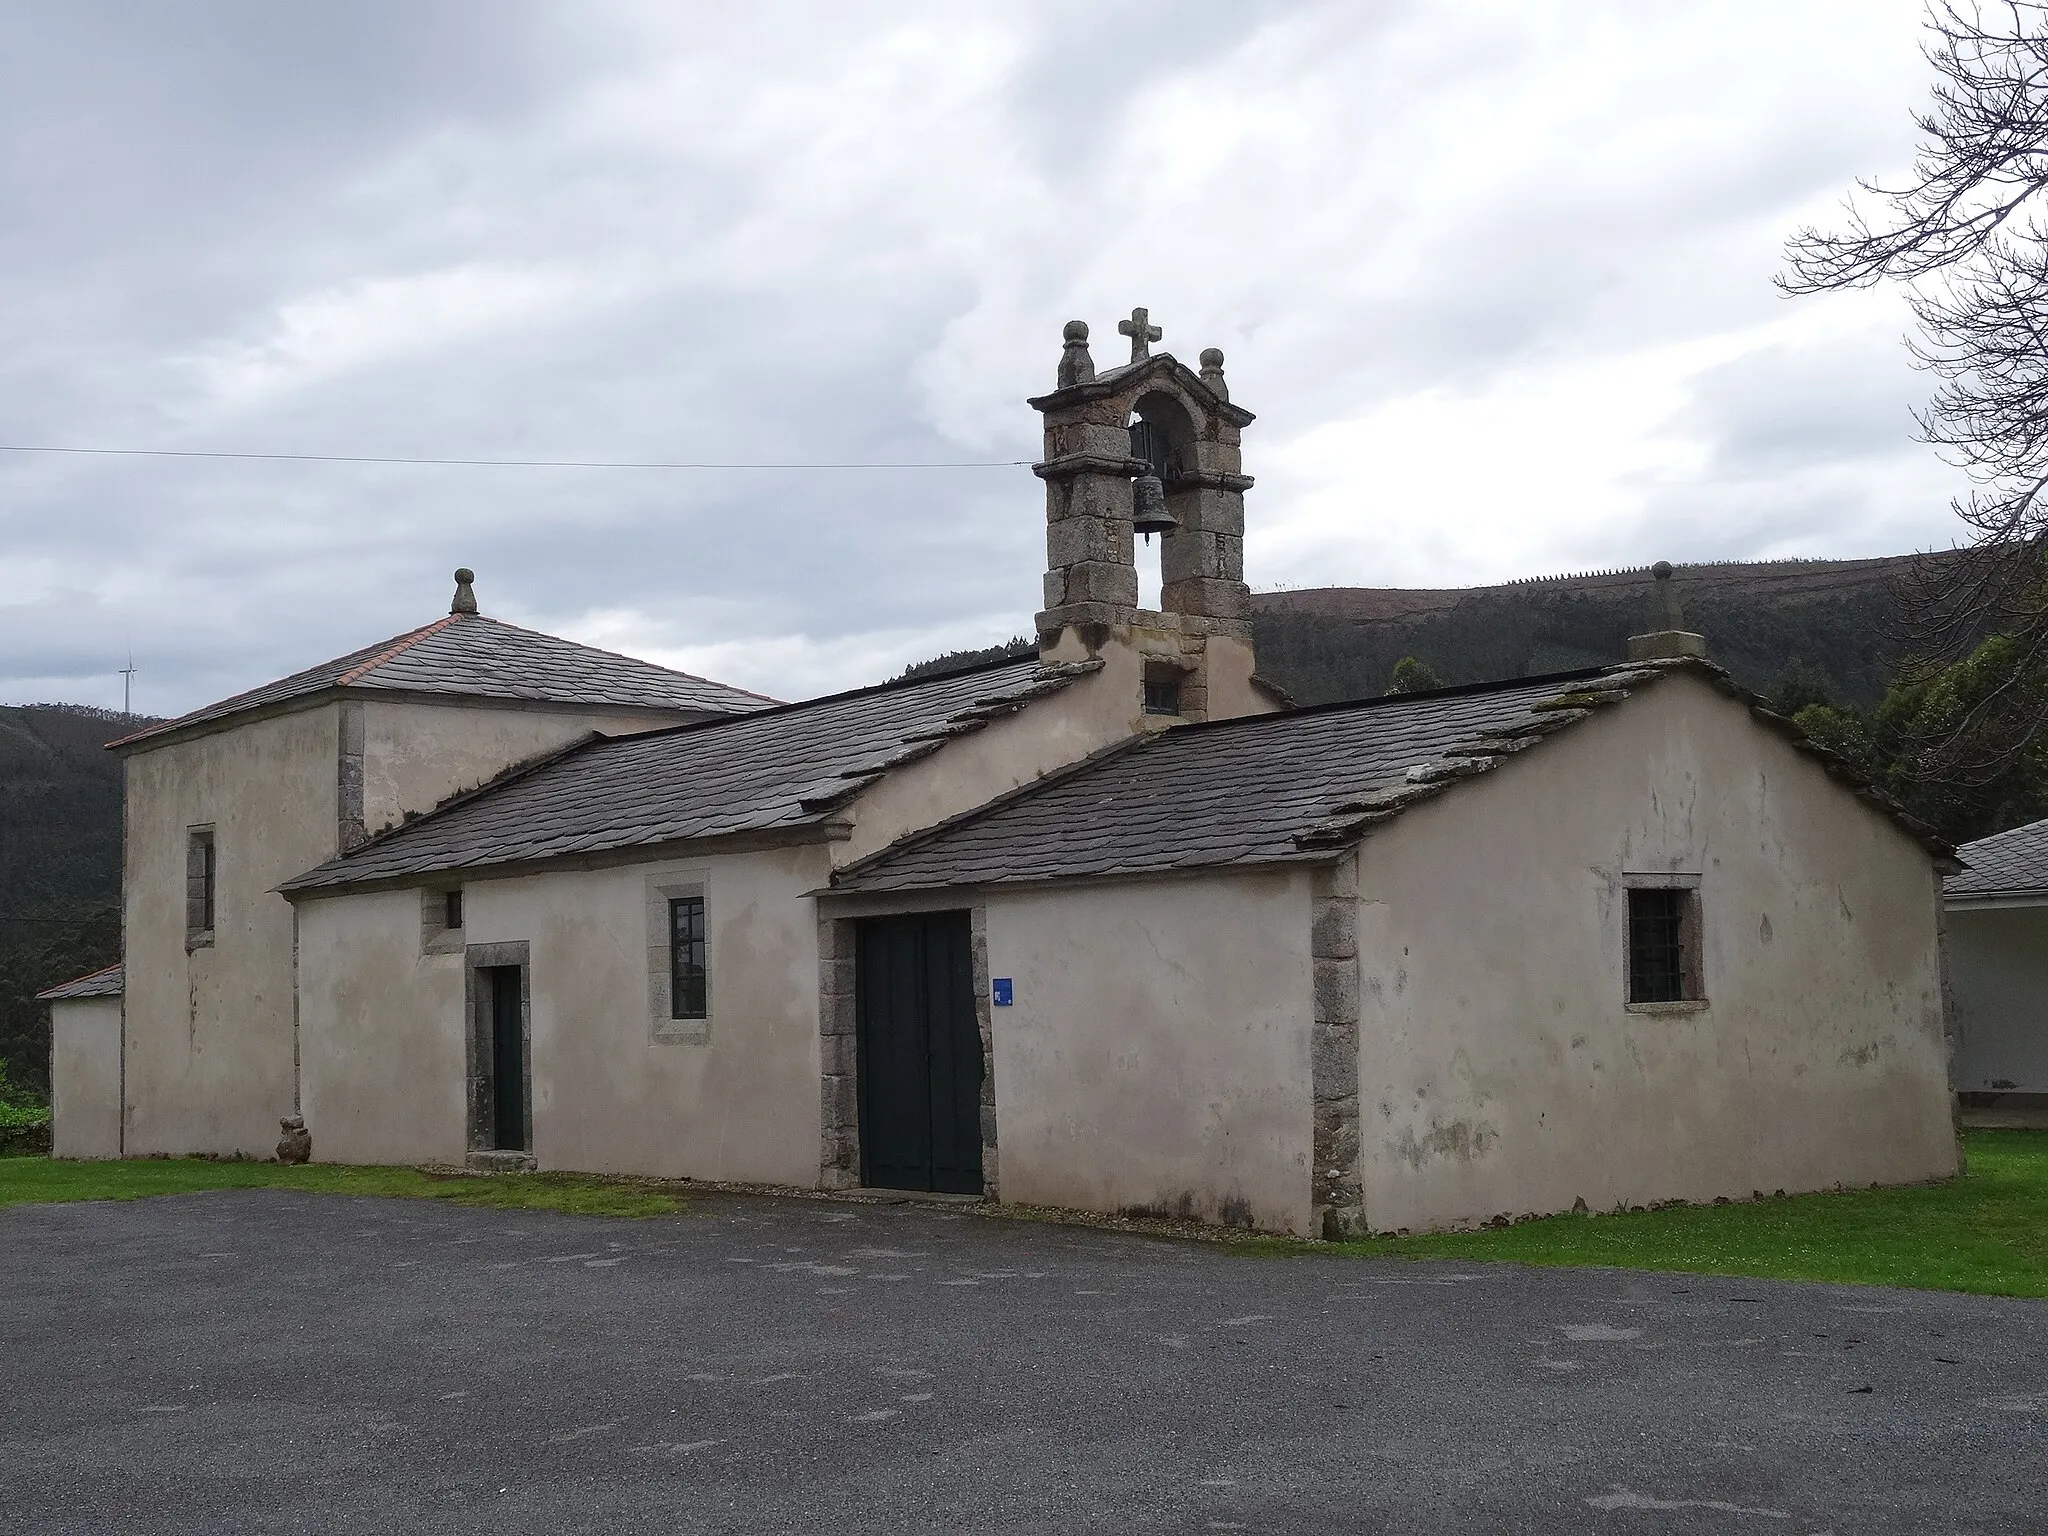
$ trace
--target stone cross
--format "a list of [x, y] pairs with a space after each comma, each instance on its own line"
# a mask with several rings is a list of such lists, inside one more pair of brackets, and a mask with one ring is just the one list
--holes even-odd
[[1163, 339], [1162, 328], [1148, 324], [1149, 315], [1145, 307], [1134, 308], [1129, 319], [1118, 323], [1118, 333], [1129, 337], [1131, 341], [1131, 363], [1135, 364], [1146, 360], [1149, 356], [1149, 343]]

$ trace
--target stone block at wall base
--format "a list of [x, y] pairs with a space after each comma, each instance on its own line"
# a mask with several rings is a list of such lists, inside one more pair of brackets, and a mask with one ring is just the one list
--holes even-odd
[[472, 1172], [492, 1174], [505, 1173], [527, 1173], [537, 1170], [537, 1160], [532, 1153], [510, 1150], [473, 1150], [466, 1155], [465, 1167]]

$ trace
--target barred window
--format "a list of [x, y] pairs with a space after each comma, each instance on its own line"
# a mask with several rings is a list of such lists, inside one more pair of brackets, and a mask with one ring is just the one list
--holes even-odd
[[671, 1017], [675, 1019], [702, 1019], [708, 1017], [707, 933], [705, 899], [701, 896], [687, 896], [669, 899], [671, 979]]
[[1703, 1001], [1697, 890], [1689, 887], [1647, 886], [1628, 889], [1627, 1001], [1632, 1004], [1661, 1004]]

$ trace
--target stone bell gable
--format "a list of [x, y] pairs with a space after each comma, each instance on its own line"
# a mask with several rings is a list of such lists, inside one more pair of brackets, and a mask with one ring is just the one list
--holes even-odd
[[[1088, 349], [1089, 326], [1079, 320], [1067, 323], [1055, 391], [1028, 401], [1044, 417], [1044, 458], [1033, 470], [1046, 484], [1048, 566], [1044, 609], [1035, 620], [1042, 653], [1072, 659], [1120, 641], [1146, 657], [1146, 712], [1195, 720], [1262, 711], [1273, 703], [1251, 686], [1250, 603], [1243, 570], [1244, 493], [1254, 482], [1242, 472], [1240, 434], [1254, 414], [1230, 402], [1220, 350], [1204, 349], [1198, 373], [1168, 354], [1149, 351], [1162, 332], [1141, 308], [1117, 327], [1131, 342], [1130, 362], [1098, 373]], [[1140, 609], [1135, 543], [1141, 531], [1161, 538], [1161, 612]]]

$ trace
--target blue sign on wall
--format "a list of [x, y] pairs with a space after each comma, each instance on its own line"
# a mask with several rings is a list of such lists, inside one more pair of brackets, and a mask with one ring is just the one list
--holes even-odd
[[1013, 999], [1013, 986], [1011, 977], [993, 978], [992, 984], [993, 1002], [994, 1006], [1003, 1007], [1011, 1006]]

